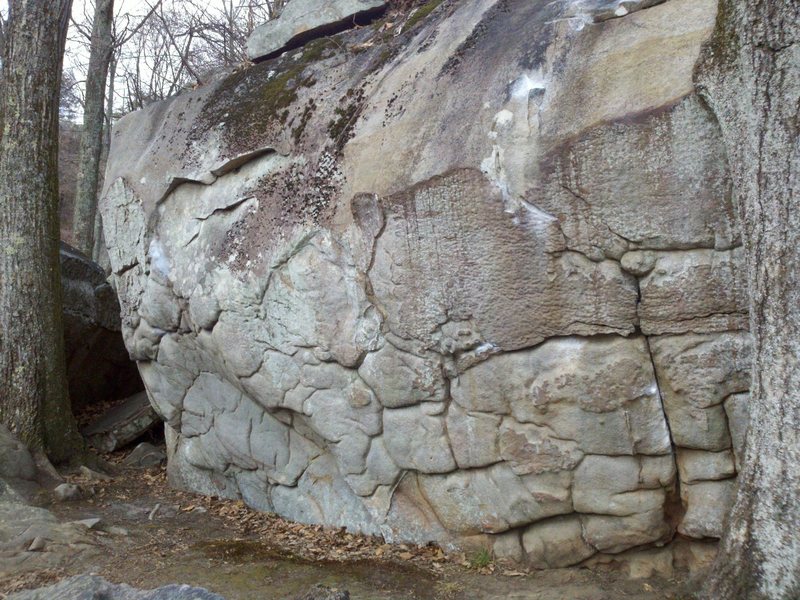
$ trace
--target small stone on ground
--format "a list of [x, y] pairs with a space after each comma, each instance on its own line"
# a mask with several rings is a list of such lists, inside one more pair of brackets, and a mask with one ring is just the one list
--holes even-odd
[[123, 464], [134, 467], [145, 468], [157, 466], [166, 461], [166, 454], [163, 449], [157, 447], [147, 442], [142, 442], [136, 446], [132, 452], [123, 460]]
[[304, 594], [297, 597], [297, 600], [350, 600], [350, 595], [348, 591], [344, 591], [317, 584]]
[[80, 499], [82, 495], [80, 487], [74, 484], [64, 483], [57, 486], [53, 491], [54, 496], [57, 501], [62, 502], [72, 501]]

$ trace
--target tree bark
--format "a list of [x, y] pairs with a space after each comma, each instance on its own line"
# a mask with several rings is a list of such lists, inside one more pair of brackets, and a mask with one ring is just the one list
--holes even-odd
[[71, 411], [67, 388], [63, 339], [59, 247], [57, 163], [59, 93], [64, 45], [71, 0], [12, 0], [3, 56], [3, 85], [0, 89], [0, 421], [12, 430], [33, 450], [44, 450], [54, 462], [62, 462], [83, 445]]
[[[106, 98], [105, 120], [103, 130], [103, 138], [101, 150], [101, 166], [106, 164], [110, 150], [113, 123], [115, 84], [118, 48], [115, 44], [109, 64]], [[96, 211], [94, 230], [93, 251], [90, 257], [108, 272], [109, 266], [109, 260], [105, 242], [100, 211]], [[101, 167], [98, 182], [98, 193], [102, 188], [104, 181], [103, 171]]]
[[100, 163], [103, 144], [103, 127], [105, 119], [105, 95], [108, 72], [113, 50], [113, 0], [97, 0], [92, 29], [89, 64], [87, 73], [83, 127], [75, 202], [73, 216], [73, 238], [77, 247], [91, 258], [94, 248], [95, 221], [97, 205]]
[[716, 562], [702, 595], [710, 599], [766, 599], [797, 600], [800, 596], [800, 198], [800, 131], [800, 4], [795, 0], [721, 0], [715, 34], [705, 48], [696, 73], [696, 85], [720, 122], [742, 220], [750, 297], [750, 321], [754, 344], [754, 355], [749, 428], [738, 493]]

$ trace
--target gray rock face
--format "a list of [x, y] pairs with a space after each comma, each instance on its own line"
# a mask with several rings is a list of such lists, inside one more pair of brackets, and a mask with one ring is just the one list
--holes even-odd
[[36, 479], [37, 469], [35, 462], [31, 454], [25, 445], [21, 442], [4, 426], [0, 424], [0, 478], [5, 480], [16, 479], [31, 481]]
[[101, 268], [78, 251], [62, 242], [60, 252], [63, 300], [64, 335], [70, 396], [74, 408], [93, 402], [125, 397], [141, 389], [141, 382], [135, 364], [130, 359], [120, 332], [120, 309], [117, 297]]
[[737, 472], [741, 468], [741, 464], [744, 454], [744, 443], [749, 421], [749, 414], [748, 410], [749, 394], [743, 393], [730, 395], [724, 402], [724, 406], [727, 417], [732, 440]]
[[388, 3], [384, 0], [291, 0], [282, 11], [279, 17], [256, 28], [251, 35], [247, 43], [248, 56], [254, 60], [276, 53], [287, 47], [298, 47], [305, 40], [347, 28], [358, 22], [359, 18], [384, 9]]
[[529, 562], [536, 568], [559, 568], [574, 565], [595, 554], [595, 550], [585, 541], [580, 518], [576, 516], [554, 518], [540, 524], [533, 524], [525, 530], [522, 536], [522, 543]]
[[49, 475], [38, 470], [34, 458], [27, 448], [6, 427], [0, 426], [0, 577], [18, 576], [22, 572], [63, 567], [76, 557], [93, 555], [97, 550], [86, 534], [86, 528], [74, 522], [60, 523], [53, 513], [44, 508], [30, 505], [31, 500], [41, 501], [41, 489], [39, 482], [49, 481]]
[[[370, 44], [373, 28], [349, 31], [332, 42], [322, 40], [124, 118], [116, 129], [101, 207], [122, 314], [122, 330], [156, 409], [166, 419], [169, 480], [187, 490], [236, 498], [296, 520], [344, 527], [400, 540], [456, 545], [483, 535], [499, 555], [545, 567], [575, 564], [595, 555], [668, 542], [678, 528], [687, 536], [717, 536], [746, 418], [749, 348], [736, 217], [718, 125], [693, 91], [692, 67], [715, 22], [715, 1], [502, 3], [494, 0], [471, 0], [444, 6], [383, 46]], [[680, 497], [687, 515], [675, 525], [668, 513]]]
[[581, 27], [585, 24], [596, 22], [601, 22], [610, 19], [623, 17], [633, 12], [659, 4], [666, 0], [572, 0], [568, 10], [570, 15], [581, 19]]
[[722, 534], [724, 522], [733, 502], [735, 493], [735, 480], [728, 479], [723, 481], [705, 481], [701, 483], [688, 484], [681, 487], [681, 498], [687, 508], [687, 512], [678, 528], [679, 532], [691, 537], [699, 538], [708, 537], [719, 538]]
[[29, 590], [10, 595], [8, 600], [49, 600], [56, 598], [63, 600], [91, 600], [97, 598], [102, 598], [106, 600], [224, 600], [223, 597], [201, 588], [174, 584], [151, 590], [140, 590], [124, 584], [113, 584], [96, 575], [81, 575], [69, 578], [50, 586], [34, 590]]
[[[87, 534], [87, 527], [76, 522], [59, 522], [53, 513], [46, 509], [28, 505], [19, 498], [14, 499], [0, 492], [0, 577], [18, 576], [22, 572], [63, 567], [80, 557], [89, 558], [98, 552], [96, 545]], [[42, 596], [42, 598], [62, 598], [58, 595]], [[0, 479], [0, 486], [6, 485]]]
[[720, 451], [731, 448], [731, 438], [725, 413], [724, 402], [730, 395], [747, 391], [750, 381], [750, 340], [747, 332], [731, 332], [719, 334], [665, 336], [652, 338], [650, 343], [663, 397], [665, 411], [670, 422], [671, 434], [677, 446], [701, 450]]
[[741, 247], [730, 251], [698, 250], [678, 252], [631, 252], [622, 257], [621, 261], [624, 266], [627, 260], [652, 264], [651, 268], [640, 281], [641, 299], [638, 310], [642, 331], [647, 334], [681, 333], [690, 331], [699, 333], [743, 329], [748, 325], [746, 285], [742, 268], [744, 262]]

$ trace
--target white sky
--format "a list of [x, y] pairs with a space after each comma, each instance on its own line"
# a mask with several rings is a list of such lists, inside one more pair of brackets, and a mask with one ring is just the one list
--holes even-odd
[[[115, 0], [115, 12], [118, 14], [123, 14], [126, 12], [139, 13], [142, 9], [146, 10], [147, 3], [143, 0]], [[80, 20], [86, 6], [92, 7], [94, 3], [90, 0], [73, 0], [73, 18]], [[7, 10], [8, 4], [7, 0], [0, 0], [0, 12], [7, 15]], [[210, 6], [216, 3], [221, 4], [223, 0], [207, 0], [207, 4]]]
[[[80, 83], [85, 76], [85, 71], [88, 64], [88, 41], [75, 28], [71, 26], [68, 39], [64, 63], [65, 70], [70, 70]], [[115, 17], [119, 27], [124, 27], [126, 22], [124, 15], [130, 15], [132, 24], [137, 23], [141, 17], [147, 13], [156, 0], [115, 0]], [[83, 24], [87, 30], [91, 29], [94, 6], [94, 0], [73, 0], [72, 16], [74, 21]], [[221, 7], [230, 0], [195, 0], [196, 5], [205, 3], [208, 8]], [[7, 17], [8, 11], [8, 0], [0, 0], [0, 14]], [[170, 4], [180, 6], [182, 0], [170, 0]]]

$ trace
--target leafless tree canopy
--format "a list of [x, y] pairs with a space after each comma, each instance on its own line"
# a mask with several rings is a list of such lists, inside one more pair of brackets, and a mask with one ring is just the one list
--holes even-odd
[[[203, 84], [216, 70], [246, 61], [246, 40], [256, 26], [278, 15], [286, 0], [218, 0], [211, 2], [204, 0], [149, 0], [137, 14], [127, 13], [117, 15], [114, 22], [114, 52], [110, 69], [108, 90], [113, 96], [113, 112], [121, 114], [141, 108], [149, 103], [171, 96], [186, 88]], [[71, 41], [73, 46], [88, 48], [91, 32], [93, 4], [87, 1], [83, 16], [75, 16], [72, 25]], [[74, 79], [82, 83], [84, 76], [75, 72]]]
[[283, 2], [260, 2], [249, 0], [227, 0], [209, 5], [199, 0], [161, 0], [154, 8], [154, 15], [132, 38], [120, 56], [121, 74], [125, 82], [123, 93], [127, 101], [126, 110], [135, 110], [150, 102], [168, 97], [189, 86], [202, 85], [215, 70], [246, 61], [246, 41], [255, 26], [273, 17], [276, 9]]

